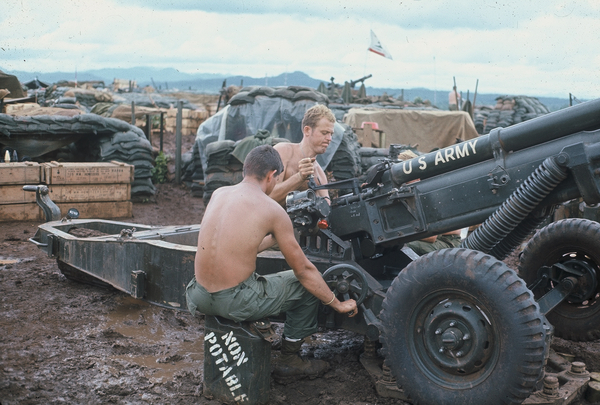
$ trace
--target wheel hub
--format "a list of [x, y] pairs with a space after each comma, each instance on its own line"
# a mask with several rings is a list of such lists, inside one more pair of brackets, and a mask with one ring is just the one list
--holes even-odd
[[339, 293], [344, 294], [348, 292], [349, 291], [349, 287], [350, 285], [347, 280], [342, 280], [337, 282], [336, 288]]
[[470, 374], [478, 371], [483, 367], [491, 355], [492, 337], [489, 328], [489, 322], [480, 309], [463, 299], [457, 298], [443, 301], [436, 305], [425, 321], [423, 331], [425, 347], [430, 358], [436, 365], [451, 374], [460, 375]]
[[462, 346], [462, 342], [463, 334], [460, 329], [451, 327], [447, 329], [442, 335], [442, 341], [443, 347], [447, 350], [455, 350]]
[[569, 269], [571, 273], [579, 275], [577, 285], [571, 294], [567, 298], [567, 300], [573, 303], [581, 303], [589, 299], [595, 295], [598, 286], [595, 268], [586, 260], [574, 259], [562, 263], [565, 267]]

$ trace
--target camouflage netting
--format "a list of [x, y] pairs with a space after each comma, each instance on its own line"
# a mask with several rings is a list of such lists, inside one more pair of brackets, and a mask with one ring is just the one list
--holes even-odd
[[25, 93], [17, 77], [13, 75], [5, 73], [0, 70], [0, 89], [6, 89], [8, 92], [7, 98], [12, 99], [21, 98], [25, 97]]
[[547, 114], [550, 112], [547, 107], [540, 102], [537, 98], [524, 96], [502, 96], [496, 98], [497, 102], [493, 109], [487, 108], [483, 108], [476, 111], [474, 119], [475, 126], [479, 134], [487, 134], [493, 129], [499, 127], [505, 127], [535, 118], [539, 116]]
[[41, 115], [33, 116], [15, 116], [0, 114], [0, 143], [17, 151], [19, 157], [29, 156], [33, 160], [40, 162], [56, 160], [75, 162], [109, 162], [114, 160], [133, 165], [136, 168], [131, 190], [132, 197], [140, 198], [151, 197], [156, 193], [151, 180], [151, 170], [154, 164], [151, 144], [140, 129], [118, 119], [106, 118], [93, 114], [83, 114], [72, 116]]

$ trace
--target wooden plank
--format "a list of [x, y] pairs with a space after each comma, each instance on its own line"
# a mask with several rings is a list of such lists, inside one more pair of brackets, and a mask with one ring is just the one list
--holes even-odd
[[83, 219], [96, 218], [104, 219], [123, 218], [129, 218], [133, 216], [132, 209], [133, 205], [131, 201], [111, 201], [109, 202], [103, 202], [71, 203], [61, 203], [57, 204], [60, 209], [62, 214], [65, 215], [70, 208], [76, 208], [80, 214], [79, 218]]
[[30, 109], [37, 108], [40, 106], [38, 103], [20, 103], [16, 104], [6, 104], [4, 107], [5, 113], [10, 115], [22, 111]]
[[42, 220], [43, 216], [43, 212], [36, 203], [25, 203], [21, 204], [4, 204], [0, 205], [0, 222], [15, 221], [38, 221]]
[[31, 203], [36, 201], [36, 192], [23, 191], [23, 185], [2, 185], [0, 188], [0, 204], [8, 204]]
[[41, 179], [40, 170], [40, 165], [36, 162], [13, 162], [9, 163], [0, 163], [0, 184], [21, 184], [19, 185], [31, 184], [35, 185], [39, 184]]
[[0, 265], [5, 265], [14, 264], [18, 262], [20, 260], [16, 259], [4, 259], [0, 260]]
[[42, 181], [48, 184], [98, 184], [121, 183], [131, 183], [134, 178], [134, 166], [117, 161], [109, 162], [77, 163], [71, 162], [54, 162], [42, 163]]
[[[133, 205], [131, 201], [110, 201], [108, 202], [90, 202], [68, 203], [61, 203], [57, 204], [63, 216], [65, 215], [70, 208], [75, 208], [79, 211], [81, 219], [99, 218], [101, 219], [130, 218], [134, 215], [132, 209]], [[17, 221], [45, 221], [45, 216], [43, 210], [35, 203], [24, 203], [20, 204], [0, 204], [0, 222]]]
[[93, 202], [116, 201], [126, 201], [131, 200], [131, 184], [71, 184], [67, 185], [48, 185], [50, 199], [56, 203], [65, 202]]

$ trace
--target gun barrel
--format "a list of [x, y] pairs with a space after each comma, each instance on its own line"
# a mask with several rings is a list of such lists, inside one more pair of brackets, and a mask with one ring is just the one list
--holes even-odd
[[367, 79], [372, 77], [372, 73], [361, 78], [356, 80], [352, 80], [350, 81], [350, 85], [353, 86], [358, 83], [363, 82]]
[[412, 180], [432, 177], [453, 170], [500, 156], [509, 152], [524, 149], [541, 143], [586, 130], [600, 129], [600, 99], [596, 99], [505, 128], [496, 128], [488, 134], [457, 144], [402, 162], [393, 165], [390, 170], [391, 179], [397, 186]]

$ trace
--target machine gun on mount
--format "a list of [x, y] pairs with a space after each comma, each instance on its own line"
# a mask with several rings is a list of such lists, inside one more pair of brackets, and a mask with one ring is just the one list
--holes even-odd
[[353, 90], [355, 87], [355, 85], [359, 83], [364, 84], [364, 81], [372, 77], [372, 74], [368, 74], [370, 75], [363, 76], [363, 77], [356, 80], [352, 80], [348, 83], [350, 83], [350, 86]]
[[[351, 103], [366, 97], [366, 90], [364, 85], [364, 81], [372, 77], [372, 73], [356, 80], [346, 81], [343, 86], [334, 82], [334, 77], [330, 77], [330, 82], [326, 85], [322, 82], [317, 90], [327, 95], [332, 102], [336, 102]], [[356, 84], [361, 83], [361, 87], [358, 91], [354, 90]]]
[[[386, 364], [408, 396], [419, 403], [442, 404], [521, 403], [541, 382], [553, 334], [572, 340], [600, 339], [600, 223], [582, 219], [564, 219], [539, 230], [523, 250], [519, 274], [501, 262], [550, 215], [557, 204], [582, 197], [586, 204], [600, 203], [600, 99], [561, 110], [521, 124], [492, 130], [489, 134], [402, 162], [390, 158], [371, 168], [364, 183], [354, 179], [317, 186], [312, 183], [307, 191], [290, 193], [286, 208], [300, 235], [300, 243], [310, 260], [319, 266], [327, 283], [341, 300], [356, 298], [363, 318], [348, 318], [326, 309], [320, 314], [320, 324], [355, 331], [383, 344]], [[455, 249], [445, 249], [420, 257], [404, 246], [407, 242], [478, 224], [482, 224]], [[322, 189], [349, 189], [353, 192], [333, 199], [330, 206], [313, 192]]]

